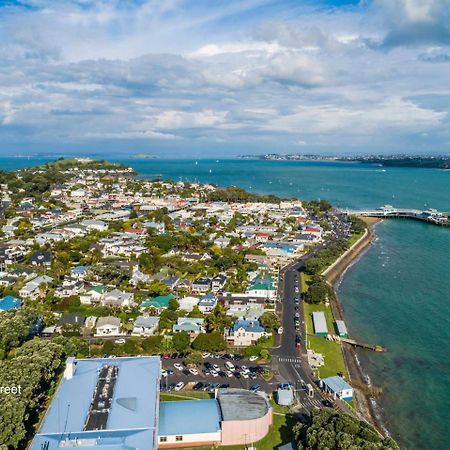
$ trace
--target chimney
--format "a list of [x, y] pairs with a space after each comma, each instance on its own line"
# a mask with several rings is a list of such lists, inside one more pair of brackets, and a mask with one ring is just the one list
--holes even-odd
[[72, 379], [75, 373], [76, 369], [76, 361], [75, 357], [68, 357], [66, 360], [66, 367], [64, 373], [64, 378], [68, 380]]

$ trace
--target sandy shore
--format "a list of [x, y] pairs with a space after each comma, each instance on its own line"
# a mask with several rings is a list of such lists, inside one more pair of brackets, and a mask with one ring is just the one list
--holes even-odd
[[[375, 238], [374, 227], [381, 219], [369, 218], [364, 217], [363, 219], [368, 226], [367, 232], [332, 268], [326, 274], [325, 278], [334, 288], [349, 266], [357, 260], [361, 255], [371, 244]], [[355, 397], [358, 412], [363, 418], [371, 423], [385, 436], [385, 431], [377, 415], [370, 396], [366, 393], [358, 389], [354, 389]], [[342, 349], [350, 380], [359, 385], [367, 385], [367, 380], [360, 366], [354, 347], [347, 344], [342, 344]], [[335, 318], [339, 320], [345, 320], [343, 308], [335, 289], [335, 298], [331, 303], [332, 310]]]

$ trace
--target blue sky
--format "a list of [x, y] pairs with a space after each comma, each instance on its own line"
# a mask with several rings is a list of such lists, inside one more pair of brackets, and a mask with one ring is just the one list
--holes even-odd
[[65, 153], [152, 153], [167, 157], [186, 156], [230, 156], [247, 153], [285, 152], [294, 153], [450, 153], [450, 0], [364, 0], [360, 1], [242, 0], [163, 0], [40, 0], [0, 1], [0, 154]]

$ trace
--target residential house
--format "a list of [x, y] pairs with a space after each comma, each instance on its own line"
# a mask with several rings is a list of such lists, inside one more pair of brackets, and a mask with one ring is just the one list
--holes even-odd
[[191, 312], [194, 308], [194, 306], [198, 305], [199, 301], [199, 298], [191, 296], [187, 296], [182, 298], [179, 300], [179, 309], [184, 311]]
[[50, 266], [51, 262], [51, 253], [48, 251], [38, 251], [33, 254], [31, 258], [31, 264], [37, 266]]
[[177, 276], [171, 276], [162, 280], [161, 282], [167, 286], [172, 290], [174, 290], [179, 282], [180, 282], [180, 278]]
[[39, 291], [39, 286], [43, 284], [47, 284], [52, 282], [53, 278], [43, 275], [45, 276], [39, 276], [33, 279], [27, 283], [19, 290], [19, 295], [24, 298], [31, 298], [33, 299], [38, 297]]
[[165, 296], [159, 296], [147, 299], [141, 303], [140, 308], [143, 309], [151, 308], [156, 310], [159, 313], [168, 308], [170, 301], [171, 300], [176, 297], [172, 294], [169, 294]]
[[172, 329], [174, 333], [182, 332], [186, 332], [192, 337], [194, 337], [201, 333], [205, 333], [206, 331], [204, 325], [204, 320], [205, 319], [201, 318], [179, 317], [177, 320], [177, 324], [173, 325]]
[[104, 294], [100, 301], [103, 306], [116, 307], [122, 308], [123, 307], [130, 307], [134, 305], [134, 294], [122, 291], [118, 289], [115, 289], [111, 291]]
[[101, 220], [86, 219], [81, 222], [81, 225], [85, 227], [87, 230], [92, 231], [106, 231], [108, 228], [108, 224]]
[[83, 304], [90, 305], [95, 304], [99, 304], [104, 295], [107, 291], [107, 287], [102, 285], [92, 286], [88, 291], [81, 295], [80, 296], [80, 303]]
[[71, 276], [76, 279], [79, 280], [84, 280], [85, 276], [87, 275], [89, 271], [89, 267], [80, 265], [79, 266], [73, 267], [71, 270]]
[[105, 317], [101, 317], [97, 320], [95, 328], [95, 337], [114, 336], [119, 336], [123, 334], [121, 331], [121, 323], [120, 319], [112, 316]]
[[223, 290], [227, 281], [227, 276], [224, 274], [218, 274], [218, 275], [214, 277], [211, 281], [211, 290], [214, 292], [218, 292]]
[[192, 288], [191, 292], [194, 294], [202, 294], [207, 292], [211, 290], [211, 278], [201, 277], [197, 279], [192, 283]]
[[235, 346], [250, 346], [255, 344], [257, 340], [263, 337], [270, 336], [272, 333], [267, 333], [263, 326], [261, 325], [259, 321], [254, 320], [238, 319], [234, 324], [228, 331], [227, 340], [231, 342]]
[[133, 336], [151, 336], [157, 333], [159, 326], [160, 317], [155, 316], [151, 316], [147, 314], [141, 315], [143, 316], [138, 316], [134, 322], [132, 333]]
[[217, 298], [212, 292], [201, 297], [198, 303], [198, 307], [199, 309], [203, 314], [207, 314], [211, 312], [216, 306], [218, 302]]
[[83, 329], [85, 321], [85, 316], [77, 313], [69, 313], [65, 314], [58, 320], [55, 331], [59, 333], [65, 330], [75, 331], [76, 330], [81, 332]]
[[132, 275], [129, 282], [130, 284], [131, 285], [135, 287], [141, 282], [141, 283], [145, 283], [149, 281], [150, 279], [150, 275], [148, 275], [140, 271], [138, 265], [134, 265], [132, 271]]

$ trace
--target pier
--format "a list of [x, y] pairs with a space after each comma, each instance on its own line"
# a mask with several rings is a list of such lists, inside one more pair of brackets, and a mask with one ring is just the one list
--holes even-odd
[[422, 210], [414, 209], [408, 209], [396, 208], [390, 205], [385, 205], [385, 206], [372, 210], [340, 210], [343, 214], [350, 215], [380, 218], [404, 218], [422, 221], [441, 226], [450, 227], [450, 212], [442, 212], [435, 209]]
[[386, 348], [383, 347], [379, 345], [368, 344], [359, 342], [352, 339], [346, 338], [342, 338], [341, 336], [340, 341], [349, 344], [353, 346], [371, 350], [377, 352], [387, 352]]

